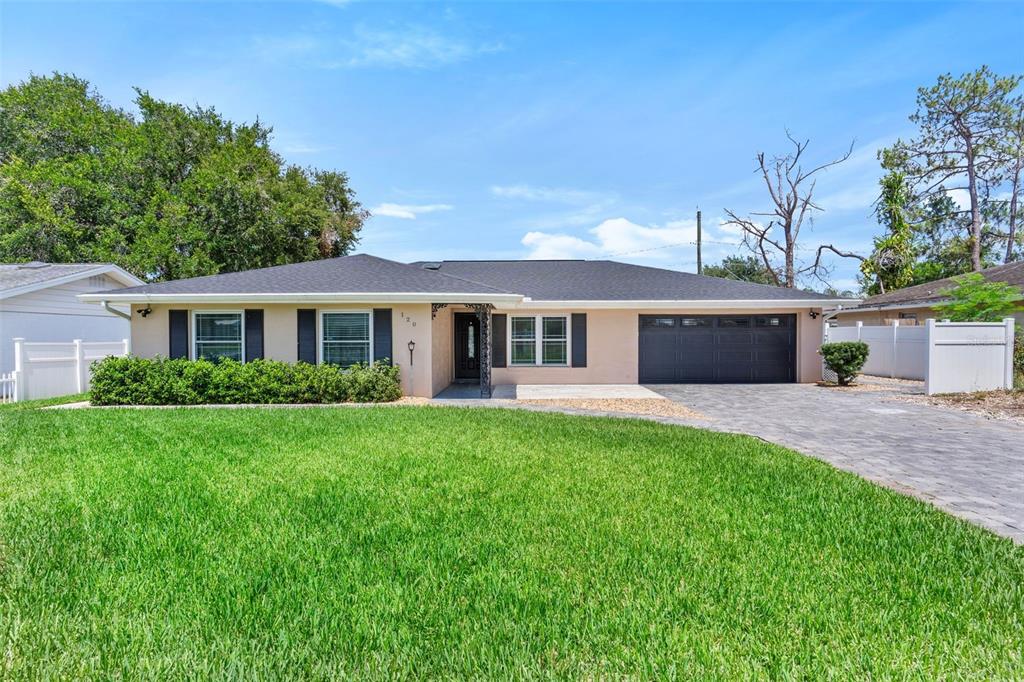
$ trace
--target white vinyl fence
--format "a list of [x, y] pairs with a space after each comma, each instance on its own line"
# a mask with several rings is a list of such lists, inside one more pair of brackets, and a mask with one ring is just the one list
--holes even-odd
[[907, 379], [924, 380], [927, 394], [980, 391], [1013, 388], [1013, 357], [1014, 319], [1008, 318], [998, 323], [963, 322], [959, 323], [929, 319], [925, 325], [900, 327], [898, 321], [886, 326], [865, 326], [859, 321], [855, 327], [826, 327], [826, 342], [862, 341], [868, 344], [870, 351], [862, 373], [869, 375]]
[[76, 340], [69, 342], [27, 342], [21, 338], [15, 338], [15, 368], [13, 372], [0, 377], [0, 402], [12, 402], [68, 395], [88, 391], [90, 384], [90, 374], [89, 367], [92, 362], [110, 356], [126, 356], [130, 351], [129, 341], [87, 342]]

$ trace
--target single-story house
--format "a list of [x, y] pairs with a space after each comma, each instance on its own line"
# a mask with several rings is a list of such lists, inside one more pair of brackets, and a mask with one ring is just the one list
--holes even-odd
[[0, 264], [0, 374], [14, 370], [14, 338], [23, 338], [29, 342], [67, 342], [77, 339], [84, 341], [119, 341], [129, 337], [130, 329], [126, 309], [118, 313], [78, 300], [77, 294], [143, 285], [143, 281], [119, 267], [109, 263], [84, 263], [58, 264], [31, 262], [12, 264]]
[[[853, 326], [860, 322], [865, 325], [888, 325], [896, 320], [902, 325], [923, 324], [928, 318], [941, 319], [942, 315], [935, 310], [933, 306], [947, 300], [944, 291], [957, 285], [952, 277], [905, 288], [870, 297], [854, 305], [842, 305], [828, 316], [841, 326]], [[989, 282], [1003, 282], [1016, 286], [1024, 291], [1024, 261], [987, 268], [978, 272]], [[1015, 326], [1024, 325], [1024, 309], [1015, 314]]]
[[823, 334], [823, 309], [850, 301], [832, 296], [609, 261], [449, 261], [406, 264], [363, 254], [161, 283], [80, 296], [85, 302], [131, 305], [131, 342], [134, 355], [180, 358], [228, 357], [243, 361], [259, 358], [345, 365], [387, 358], [401, 367], [404, 394], [432, 397], [453, 383], [479, 383], [486, 397], [494, 384], [621, 384], [667, 382], [814, 382], [821, 378], [821, 361], [816, 353]]

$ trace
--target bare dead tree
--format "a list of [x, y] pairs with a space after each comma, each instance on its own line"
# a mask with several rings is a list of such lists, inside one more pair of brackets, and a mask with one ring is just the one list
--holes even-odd
[[[805, 169], [803, 163], [810, 140], [799, 141], [787, 131], [786, 136], [795, 148], [789, 154], [768, 157], [764, 152], [757, 153], [758, 172], [764, 181], [774, 207], [770, 211], [749, 213], [745, 218], [726, 208], [727, 223], [739, 227], [742, 231], [745, 246], [761, 259], [767, 272], [773, 273], [776, 285], [794, 288], [799, 274], [809, 273], [819, 276], [822, 271], [821, 248], [813, 265], [800, 269], [798, 265], [796, 251], [801, 230], [814, 212], [823, 210], [813, 199], [817, 174], [848, 159], [853, 151], [853, 141], [845, 154], [835, 160]], [[779, 258], [783, 261], [781, 268], [774, 263]]]
[[[868, 258], [853, 252], [843, 251], [831, 244], [826, 244], [817, 246], [815, 259], [809, 267], [803, 269], [801, 272], [807, 272], [823, 283], [828, 284], [826, 277], [832, 272], [832, 268], [822, 262], [822, 256], [825, 251], [829, 251], [842, 258], [850, 258], [858, 260], [863, 263], [868, 260]], [[885, 288], [883, 283], [879, 280], [879, 285], [881, 289], [881, 293], [885, 293]]]

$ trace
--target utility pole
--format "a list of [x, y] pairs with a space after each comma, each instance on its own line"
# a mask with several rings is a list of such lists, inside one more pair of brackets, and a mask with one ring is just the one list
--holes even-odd
[[702, 251], [701, 253], [702, 245], [702, 229], [701, 212], [698, 208], [696, 215], [697, 227], [697, 236], [696, 240], [697, 254], [697, 273], [698, 275], [702, 274]]

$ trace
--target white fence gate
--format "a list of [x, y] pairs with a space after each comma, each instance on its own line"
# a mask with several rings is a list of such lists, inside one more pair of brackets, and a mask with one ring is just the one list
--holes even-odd
[[1009, 389], [1013, 387], [1013, 357], [1014, 319], [1008, 318], [999, 323], [964, 322], [958, 323], [929, 319], [924, 326], [901, 327], [896, 319], [888, 326], [864, 326], [860, 321], [853, 327], [826, 327], [826, 342], [862, 341], [868, 344], [870, 351], [862, 373], [868, 375], [923, 380], [927, 394]]
[[27, 342], [21, 338], [15, 338], [15, 370], [11, 373], [0, 377], [0, 402], [9, 402], [38, 399], [81, 393], [89, 390], [90, 382], [89, 366], [94, 361], [110, 356], [124, 356], [130, 353], [130, 345], [128, 340], [104, 342], [85, 342], [78, 340], [67, 342]]

